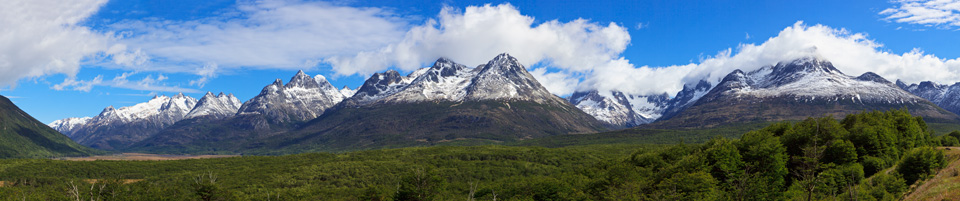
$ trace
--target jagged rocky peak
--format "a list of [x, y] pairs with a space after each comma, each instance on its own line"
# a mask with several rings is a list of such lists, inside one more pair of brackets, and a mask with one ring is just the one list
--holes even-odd
[[455, 101], [504, 100], [514, 100], [531, 101], [540, 103], [549, 102], [561, 104], [568, 104], [564, 100], [553, 95], [537, 82], [516, 59], [507, 54], [500, 54], [494, 59], [476, 68], [471, 68], [444, 58], [439, 58], [430, 68], [422, 68], [413, 72], [406, 76], [401, 76], [398, 72], [390, 70], [372, 75], [357, 91], [352, 97], [344, 101], [344, 106], [356, 106], [377, 103], [402, 103], [432, 101]]
[[555, 96], [545, 89], [526, 69], [517, 59], [503, 52], [478, 70], [477, 74], [472, 80], [471, 85], [467, 87], [466, 100], [522, 100], [542, 103], [556, 100]]
[[807, 75], [823, 76], [848, 77], [835, 68], [832, 63], [821, 58], [817, 57], [804, 57], [795, 60], [784, 62], [779, 62], [773, 66], [768, 66], [748, 73], [757, 84], [761, 87], [777, 87], [796, 82], [805, 77], [810, 77]]
[[299, 70], [290, 80], [285, 86], [285, 87], [290, 88], [294, 87], [311, 88], [319, 88], [319, 85], [316, 80], [305, 73], [301, 70]]
[[586, 113], [603, 122], [618, 127], [630, 127], [637, 117], [637, 115], [630, 109], [628, 105], [621, 104], [613, 98], [601, 95], [598, 90], [590, 90], [592, 91], [580, 92], [575, 92], [568, 98], [571, 103]]
[[166, 111], [170, 111], [178, 113], [183, 112], [187, 112], [195, 106], [197, 99], [187, 96], [183, 95], [183, 93], [179, 93], [170, 98], [167, 102], [162, 105], [160, 109]]
[[676, 115], [680, 112], [693, 104], [710, 91], [714, 87], [711, 83], [705, 80], [700, 80], [695, 84], [684, 84], [682, 90], [678, 92], [667, 104], [666, 108], [659, 119], [668, 119]]
[[368, 104], [394, 94], [400, 91], [407, 86], [412, 79], [407, 79], [398, 72], [394, 70], [389, 70], [382, 73], [376, 73], [366, 80], [362, 86], [357, 89], [351, 99], [347, 101], [349, 105], [363, 105]]
[[454, 62], [448, 59], [442, 57], [438, 59], [430, 69], [424, 73], [425, 79], [429, 81], [436, 82], [441, 82], [441, 79], [447, 77], [457, 76], [459, 72], [463, 70], [468, 68], [467, 66], [460, 64]]
[[728, 89], [736, 89], [745, 88], [749, 87], [754, 84], [752, 79], [748, 78], [746, 73], [738, 69], [732, 72], [723, 78], [717, 87], [720, 87]]
[[194, 108], [185, 116], [185, 119], [189, 119], [201, 117], [216, 118], [216, 119], [234, 116], [237, 112], [242, 103], [235, 97], [231, 95], [226, 95], [222, 92], [215, 96], [212, 92], [207, 92], [198, 102]]
[[404, 78], [411, 81], [407, 84], [399, 88], [399, 90], [376, 101], [379, 102], [399, 103], [443, 100], [448, 101], [462, 101], [466, 93], [465, 89], [471, 84], [471, 80], [475, 75], [475, 71], [461, 64], [458, 64], [445, 58], [440, 58], [431, 67], [418, 70]]
[[350, 97], [354, 96], [354, 95], [357, 91], [357, 90], [349, 88], [348, 86], [344, 86], [339, 90], [342, 95], [344, 95], [344, 97]]
[[52, 128], [69, 137], [74, 135], [75, 131], [76, 131], [86, 124], [92, 117], [80, 117], [78, 118], [68, 118], [54, 121], [47, 125]]
[[301, 70], [296, 73], [285, 86], [281, 79], [275, 80], [272, 84], [265, 86], [261, 93], [240, 106], [237, 112], [239, 114], [264, 115], [272, 120], [277, 122], [298, 121], [304, 121], [312, 119], [320, 115], [327, 109], [343, 100], [344, 96], [322, 76], [318, 76], [319, 80], [309, 76]]
[[887, 84], [891, 84], [891, 82], [879, 75], [875, 73], [871, 72], [866, 72], [856, 78], [858, 80], [865, 81], [869, 81]]
[[105, 107], [98, 116], [104, 116], [106, 114], [114, 112], [117, 109], [113, 108], [115, 107], [111, 105], [106, 107]]

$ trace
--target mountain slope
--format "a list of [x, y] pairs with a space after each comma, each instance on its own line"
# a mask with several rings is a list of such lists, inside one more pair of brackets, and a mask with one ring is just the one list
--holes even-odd
[[689, 107], [677, 113], [677, 115], [663, 121], [656, 123], [655, 127], [711, 127], [726, 123], [743, 122], [797, 120], [812, 116], [832, 115], [838, 117], [865, 110], [885, 110], [907, 108], [915, 115], [923, 116], [929, 121], [957, 122], [960, 118], [924, 99], [911, 94], [901, 89], [892, 83], [873, 73], [866, 73], [858, 77], [848, 76], [839, 71], [830, 62], [817, 58], [809, 57], [787, 62], [781, 62], [774, 66], [769, 66], [750, 72], [736, 70], [729, 74], [712, 89]]
[[71, 156], [85, 156], [98, 151], [85, 147], [71, 140], [66, 136], [49, 127], [38, 121], [23, 111], [4, 96], [0, 96], [0, 158], [37, 158]]

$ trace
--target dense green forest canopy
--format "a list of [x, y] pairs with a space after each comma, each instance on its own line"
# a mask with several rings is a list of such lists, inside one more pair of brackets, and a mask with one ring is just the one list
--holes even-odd
[[782, 200], [787, 199], [816, 200], [833, 199], [880, 200], [899, 200], [912, 184], [922, 182], [946, 163], [942, 152], [932, 147], [951, 140], [954, 134], [933, 137], [922, 119], [901, 110], [883, 112], [868, 112], [847, 116], [839, 121], [831, 117], [811, 118], [795, 123], [779, 123], [745, 133], [738, 139], [718, 137], [701, 144], [651, 145], [606, 144], [552, 148], [525, 146], [448, 146], [390, 149], [340, 153], [311, 153], [281, 156], [249, 156], [230, 158], [169, 161], [69, 161], [38, 159], [0, 159], [0, 198], [8, 200], [206, 200], [692, 200]]

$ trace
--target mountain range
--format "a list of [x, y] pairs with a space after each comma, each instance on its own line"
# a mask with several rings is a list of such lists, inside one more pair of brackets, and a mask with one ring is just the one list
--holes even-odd
[[897, 79], [896, 83], [900, 88], [934, 103], [942, 108], [954, 113], [960, 114], [960, 82], [949, 85], [944, 85], [929, 81], [920, 82], [919, 84], [912, 84], [908, 85]]
[[[929, 121], [958, 122], [957, 115], [937, 106], [950, 107], [946, 100], [959, 101], [957, 98], [937, 98], [948, 96], [947, 87], [927, 84], [907, 86], [901, 83], [895, 84], [872, 72], [868, 72], [856, 77], [843, 74], [830, 62], [818, 57], [811, 56], [767, 66], [748, 72], [736, 70], [728, 74], [713, 87], [708, 80], [702, 80], [694, 85], [687, 85], [671, 99], [663, 95], [648, 96], [626, 94], [615, 91], [604, 94], [597, 91], [579, 92], [570, 97], [570, 101], [580, 108], [608, 124], [623, 127], [629, 127], [650, 123], [652, 127], [665, 128], [690, 127], [711, 127], [727, 123], [796, 120], [811, 116], [831, 115], [838, 117], [865, 110], [883, 110], [907, 108], [914, 114], [923, 116]], [[931, 96], [927, 97], [919, 91], [926, 91]], [[633, 101], [638, 97], [643, 101]], [[939, 91], [926, 89], [944, 89]]]
[[[607, 129], [604, 125], [565, 100], [549, 92], [512, 56], [502, 53], [486, 64], [470, 68], [441, 57], [430, 68], [422, 68], [404, 76], [393, 70], [374, 74], [357, 90], [335, 88], [322, 76], [311, 77], [300, 71], [285, 84], [279, 79], [263, 88], [260, 94], [241, 104], [232, 97], [214, 96], [210, 92], [198, 101], [180, 95], [170, 98], [159, 96], [150, 101], [114, 111], [111, 106], [94, 118], [73, 118], [56, 121], [50, 125], [83, 144], [101, 149], [124, 150], [188, 150], [212, 152], [221, 151], [239, 151], [251, 149], [281, 149], [285, 147], [296, 147], [300, 149], [315, 149], [320, 146], [332, 150], [354, 148], [367, 148], [395, 143], [422, 144], [461, 140], [514, 140], [553, 135], [576, 133], [592, 133]], [[173, 107], [156, 107], [174, 103], [184, 103]], [[135, 117], [121, 118], [114, 116], [127, 117], [130, 113], [141, 114]], [[167, 113], [183, 115], [153, 115]]]
[[460, 141], [477, 141], [496, 142], [521, 140], [556, 135], [587, 133], [632, 127], [667, 128], [702, 128], [734, 123], [798, 120], [811, 116], [831, 115], [837, 117], [866, 110], [909, 109], [911, 113], [935, 122], [960, 122], [955, 87], [926, 82], [909, 86], [899, 81], [895, 84], [871, 72], [853, 77], [842, 73], [830, 62], [814, 56], [785, 61], [750, 71], [734, 70], [718, 81], [703, 80], [686, 85], [672, 97], [667, 94], [631, 94], [620, 91], [580, 91], [564, 99], [549, 92], [511, 55], [501, 54], [484, 64], [472, 68], [441, 57], [431, 67], [418, 69], [405, 76], [393, 70], [373, 74], [358, 89], [336, 88], [320, 75], [312, 77], [299, 70], [286, 85], [279, 79], [264, 87], [258, 95], [243, 103], [231, 95], [208, 93], [198, 100], [178, 94], [172, 97], [158, 96], [148, 102], [118, 109], [108, 107], [96, 117], [62, 119], [49, 125], [83, 145], [101, 149], [177, 153], [218, 152], [235, 153], [241, 152], [270, 153], [279, 150], [312, 151], [338, 151], [386, 147], [417, 146]]

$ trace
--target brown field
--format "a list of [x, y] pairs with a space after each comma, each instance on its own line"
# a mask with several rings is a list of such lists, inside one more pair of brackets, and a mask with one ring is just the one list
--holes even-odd
[[107, 160], [129, 160], [133, 161], [142, 160], [156, 161], [165, 160], [173, 160], [196, 159], [218, 158], [237, 157], [240, 155], [161, 155], [155, 154], [133, 153], [121, 153], [123, 154], [105, 155], [98, 156], [80, 157], [72, 157], [64, 158], [64, 160], [75, 161], [84, 161]]
[[924, 182], [907, 195], [906, 195], [904, 200], [960, 200], [960, 147], [943, 147], [945, 155], [949, 164], [939, 171], [936, 176]]
[[[122, 182], [122, 184], [129, 184], [134, 183], [145, 180], [143, 179], [123, 179]], [[94, 184], [100, 181], [100, 179], [84, 179], [83, 181], [89, 184]]]

